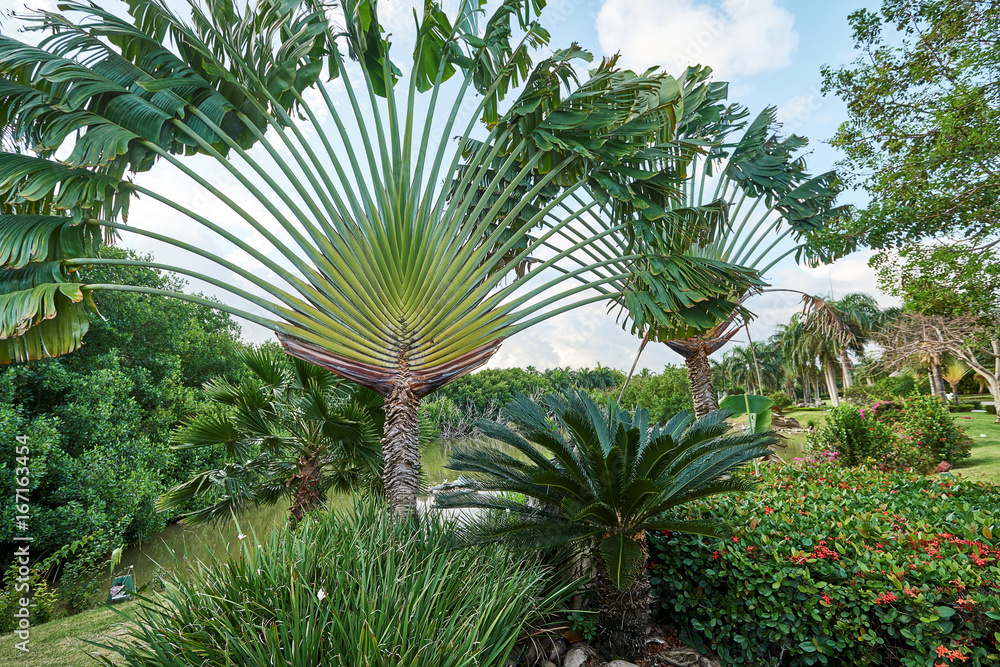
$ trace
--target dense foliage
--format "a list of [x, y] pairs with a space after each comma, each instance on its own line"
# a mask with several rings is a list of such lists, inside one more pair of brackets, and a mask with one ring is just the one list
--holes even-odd
[[[565, 599], [568, 589], [547, 589], [545, 573], [516, 554], [502, 550], [454, 549], [453, 530], [430, 516], [415, 531], [411, 524], [392, 522], [383, 504], [357, 504], [353, 511], [325, 513], [303, 523], [296, 531], [278, 530], [264, 538], [246, 537], [237, 558], [221, 562], [208, 553], [206, 565], [194, 561], [193, 573], [170, 575], [162, 598], [142, 602], [127, 635], [110, 648], [129, 666], [187, 667], [196, 655], [201, 664], [272, 665], [278, 655], [285, 667], [354, 666], [470, 667], [502, 664], [525, 626], [537, 622]], [[104, 664], [122, 664], [103, 657]]]
[[964, 482], [955, 478], [936, 480], [914, 474], [885, 472], [868, 467], [846, 468], [822, 462], [800, 468], [762, 467], [763, 484], [751, 495], [718, 498], [696, 504], [698, 512], [743, 522], [743, 526], [723, 542], [673, 533], [652, 538], [652, 580], [666, 619], [678, 625], [683, 637], [697, 647], [714, 649], [727, 665], [800, 665], [822, 664], [931, 666], [937, 665], [974, 667], [997, 664], [1000, 638], [1000, 528], [994, 523], [1000, 488]]
[[669, 365], [659, 374], [641, 374], [632, 378], [622, 398], [622, 404], [634, 408], [643, 408], [648, 411], [652, 422], [663, 424], [681, 411], [693, 412], [693, 402], [686, 369]]
[[[421, 405], [420, 415], [425, 422], [436, 424], [445, 438], [471, 434], [480, 419], [495, 420], [501, 416], [501, 410], [519, 394], [537, 398], [554, 390], [581, 389], [601, 404], [617, 396], [626, 377], [622, 373], [600, 365], [594, 369], [555, 368], [539, 371], [531, 367], [483, 370], [459, 379], [436, 392]], [[667, 365], [661, 373], [652, 373], [645, 369], [630, 379], [621, 404], [634, 408], [645, 408], [656, 423], [664, 423], [680, 411], [694, 409], [686, 369]]]
[[851, 181], [868, 192], [872, 199], [845, 231], [874, 247], [889, 247], [919, 242], [927, 237], [940, 237], [945, 244], [963, 238], [975, 245], [995, 238], [1000, 227], [997, 207], [1000, 179], [996, 166], [1000, 137], [1000, 105], [996, 91], [1000, 53], [1000, 6], [988, 0], [883, 0], [879, 9], [859, 9], [849, 16], [858, 58], [840, 69], [823, 68], [824, 92], [833, 92], [847, 104], [849, 118], [841, 125], [832, 143], [846, 152], [845, 167]]
[[225, 466], [200, 471], [159, 498], [158, 509], [176, 511], [189, 505], [192, 499], [199, 498], [203, 506], [182, 515], [185, 522], [221, 521], [260, 506], [289, 503], [292, 526], [306, 513], [321, 509], [330, 489], [346, 492], [363, 487], [381, 491], [383, 464], [378, 440], [385, 417], [382, 397], [370, 390], [348, 382], [325, 369], [287, 355], [274, 343], [241, 352], [238, 361], [249, 369], [251, 377], [238, 384], [218, 381], [205, 384], [205, 394], [215, 408], [187, 421], [174, 433], [173, 440], [182, 449], [208, 448], [224, 452]]
[[[0, 493], [12, 499], [15, 436], [26, 435], [30, 449], [30, 485], [32, 553], [40, 558], [76, 543], [66, 575], [94, 565], [121, 544], [134, 544], [161, 529], [169, 517], [155, 511], [155, 499], [166, 487], [215, 462], [211, 454], [173, 451], [168, 445], [172, 427], [203, 407], [199, 385], [211, 377], [238, 379], [239, 329], [231, 319], [205, 307], [177, 301], [156, 301], [145, 295], [122, 293], [99, 294], [96, 302], [104, 318], [94, 320], [86, 346], [66, 357], [8, 367], [0, 373]], [[95, 281], [108, 280], [110, 272], [129, 282], [165, 289], [177, 288], [179, 282], [150, 269], [95, 267], [87, 270]], [[15, 531], [13, 503], [0, 506], [0, 549], [10, 555]], [[133, 254], [108, 248], [108, 255], [126, 257]]]
[[883, 468], [928, 470], [942, 461], [953, 463], [970, 456], [970, 439], [954, 422], [947, 404], [941, 399], [928, 395], [913, 395], [891, 401], [878, 401], [866, 408], [846, 403], [831, 410], [823, 426], [808, 436], [807, 443], [811, 450], [836, 452], [841, 465], [854, 466], [873, 458]]

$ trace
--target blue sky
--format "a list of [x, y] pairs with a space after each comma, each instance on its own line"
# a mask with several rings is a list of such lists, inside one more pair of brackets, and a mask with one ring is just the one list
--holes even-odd
[[[678, 74], [689, 62], [713, 66], [717, 79], [730, 81], [730, 100], [745, 104], [754, 114], [767, 106], [777, 106], [786, 131], [811, 138], [809, 165], [814, 174], [832, 169], [839, 155], [826, 143], [844, 117], [843, 105], [835, 98], [822, 98], [820, 91], [820, 66], [844, 64], [853, 58], [847, 15], [852, 11], [875, 3], [849, 2], [807, 2], [788, 0], [551, 0], [541, 22], [551, 31], [554, 48], [578, 42], [598, 58], [620, 52], [620, 65], [639, 71], [657, 65]], [[599, 305], [560, 315], [506, 341], [489, 366], [593, 366], [597, 364], [628, 369], [639, 342], [621, 330]], [[779, 265], [766, 278], [775, 285], [839, 297], [852, 290], [873, 293], [884, 306], [892, 302], [876, 291], [874, 274], [867, 266], [868, 253], [857, 253], [830, 266], [804, 270], [790, 261]], [[759, 316], [750, 329], [755, 341], [766, 337], [800, 307], [796, 295], [774, 294], [757, 297], [747, 305]], [[382, 20], [395, 35], [412, 28], [411, 7], [423, 5], [420, 0], [382, 0]], [[650, 345], [639, 367], [658, 368], [681, 359], [661, 345]], [[133, 207], [132, 220], [174, 225], [153, 203], [138, 201]], [[53, 0], [0, 0], [0, 10], [55, 7]], [[139, 177], [147, 184], [173, 185], [174, 174], [159, 169]], [[154, 252], [159, 260], [170, 259], [170, 251], [131, 238], [125, 242], [138, 250]], [[260, 341], [270, 336], [267, 331], [250, 325], [244, 329], [246, 337]], [[198, 207], [211, 205], [193, 190], [189, 197]], [[200, 230], [190, 227], [191, 237], [198, 243]], [[194, 288], [212, 292], [202, 284]]]

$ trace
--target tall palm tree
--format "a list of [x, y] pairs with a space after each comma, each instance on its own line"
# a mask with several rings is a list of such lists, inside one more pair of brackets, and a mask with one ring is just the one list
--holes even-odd
[[378, 480], [382, 466], [378, 440], [384, 416], [381, 397], [368, 389], [349, 384], [331, 372], [298, 359], [293, 359], [268, 346], [242, 352], [242, 361], [249, 367], [253, 379], [244, 383], [212, 382], [205, 386], [206, 396], [220, 408], [187, 422], [173, 436], [181, 449], [224, 446], [228, 461], [222, 468], [203, 471], [167, 491], [157, 502], [160, 509], [179, 509], [195, 498], [208, 499], [212, 502], [182, 516], [189, 523], [225, 519], [255, 506], [272, 505], [288, 497], [293, 528], [307, 514], [321, 508], [330, 489], [350, 490]]
[[843, 386], [845, 390], [851, 387], [853, 383], [852, 363], [849, 356], [851, 352], [863, 358], [864, 346], [879, 329], [884, 321], [883, 313], [874, 298], [864, 293], [850, 293], [838, 300], [830, 300], [826, 303], [835, 310], [849, 329], [850, 335], [841, 339], [838, 345]]
[[[841, 338], [828, 328], [820, 327], [818, 318], [810, 319], [813, 313], [803, 317], [801, 313], [796, 313], [783, 331], [785, 353], [791, 355], [799, 369], [808, 369], [810, 375], [818, 362], [832, 405], [839, 405], [839, 394], [836, 376], [836, 368], [840, 362]], [[840, 321], [835, 316], [833, 321]], [[819, 395], [817, 390], [817, 400]]]
[[662, 427], [650, 424], [648, 412], [643, 407], [630, 414], [612, 401], [602, 409], [583, 392], [575, 391], [560, 395], [550, 394], [537, 404], [520, 395], [504, 411], [517, 430], [492, 422], [479, 422], [483, 433], [512, 447], [518, 456], [470, 445], [453, 448], [448, 467], [475, 477], [474, 489], [438, 495], [437, 504], [446, 507], [468, 507], [499, 512], [483, 515], [466, 527], [472, 543], [507, 542], [522, 550], [569, 545], [592, 556], [596, 567], [595, 589], [601, 642], [610, 654], [632, 657], [644, 651], [652, 603], [648, 576], [646, 531], [667, 530], [717, 537], [724, 527], [713, 522], [690, 520], [677, 510], [693, 500], [751, 488], [748, 483], [725, 474], [753, 459], [765, 456], [776, 439], [772, 433], [728, 434], [727, 412], [717, 412], [695, 421], [683, 411]]
[[[708, 81], [710, 69], [690, 68], [677, 78], [652, 70], [636, 75], [605, 59], [579, 81], [574, 65], [592, 57], [574, 44], [534, 63], [531, 56], [550, 39], [538, 21], [539, 0], [507, 0], [487, 17], [481, 0], [461, 0], [454, 15], [429, 0], [416, 20], [411, 63], [398, 68], [375, 0], [344, 0], [334, 13], [322, 0], [191, 0], [185, 19], [164, 0], [130, 0], [124, 17], [95, 3], [66, 1], [57, 13], [41, 12], [28, 17], [29, 29], [52, 32], [36, 46], [0, 35], [0, 126], [9, 140], [0, 160], [0, 363], [68, 354], [81, 345], [96, 290], [144, 292], [205, 303], [274, 331], [287, 352], [372, 389], [385, 397], [384, 480], [394, 513], [413, 515], [419, 470], [417, 413], [421, 397], [485, 363], [505, 338], [570, 309], [607, 299], [633, 304], [629, 314], [641, 325], [696, 326], [710, 313], [731, 310], [731, 295], [752, 285], [751, 272], [708, 258], [682, 256], [680, 250], [714, 235], [719, 221], [675, 204], [693, 156], [711, 148], [727, 87]], [[190, 262], [148, 264], [206, 282], [229, 296], [222, 305], [185, 294], [122, 284], [82, 284], [74, 277], [79, 266], [133, 262], [101, 257], [96, 244], [132, 233], [190, 254]], [[126, 223], [130, 204], [139, 195], [157, 204], [170, 227], [148, 217]], [[162, 187], [138, 176], [160, 162], [174, 169]], [[190, 206], [179, 184], [199, 187], [211, 205]], [[183, 236], [186, 224], [200, 228], [196, 236]]]

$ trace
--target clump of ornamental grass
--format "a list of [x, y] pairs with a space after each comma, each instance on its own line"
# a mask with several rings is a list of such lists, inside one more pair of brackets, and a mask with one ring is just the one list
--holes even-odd
[[570, 585], [553, 589], [544, 569], [500, 548], [455, 550], [449, 526], [439, 518], [427, 517], [419, 525], [393, 522], [385, 507], [373, 501], [357, 502], [353, 510], [320, 514], [292, 531], [276, 531], [259, 542], [253, 537], [243, 539], [237, 556], [194, 564], [187, 576], [169, 575], [163, 595], [143, 599], [129, 617], [131, 625], [128, 635], [101, 647], [115, 652], [115, 664], [164, 667], [211, 664], [308, 666], [327, 665], [446, 667], [501, 665], [524, 629], [551, 614], [572, 592]]

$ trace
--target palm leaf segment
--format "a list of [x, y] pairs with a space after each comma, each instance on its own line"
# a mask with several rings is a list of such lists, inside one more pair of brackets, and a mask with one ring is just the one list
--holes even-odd
[[[486, 542], [504, 540], [535, 549], [577, 542], [595, 547], [605, 560], [615, 585], [626, 589], [637, 577], [644, 530], [675, 530], [716, 537], [722, 527], [713, 523], [677, 519], [676, 509], [690, 501], [720, 493], [745, 490], [748, 483], [736, 479], [722, 480], [721, 476], [748, 461], [768, 454], [768, 446], [777, 441], [769, 433], [728, 435], [727, 411], [715, 412], [695, 422], [683, 411], [664, 426], [649, 426], [648, 411], [640, 408], [632, 415], [612, 402], [603, 410], [581, 391], [549, 395], [537, 404], [520, 395], [504, 412], [518, 431], [496, 423], [480, 422], [482, 433], [515, 449], [513, 454], [468, 445], [457, 447], [450, 456], [448, 469], [472, 474], [478, 482], [474, 491], [452, 491], [438, 496], [439, 506], [501, 510], [492, 521], [472, 526], [473, 540]], [[518, 493], [531, 501], [516, 500]]]
[[[717, 128], [718, 140], [709, 154], [699, 161], [684, 189], [684, 195], [679, 205], [691, 210], [722, 211], [727, 221], [723, 231], [707, 242], [690, 245], [687, 256], [737, 265], [751, 269], [758, 276], [763, 276], [779, 262], [794, 254], [796, 261], [814, 264], [834, 261], [826, 242], [830, 221], [844, 215], [846, 208], [833, 205], [840, 189], [838, 176], [833, 171], [813, 176], [806, 171], [805, 158], [798, 153], [809, 143], [799, 136], [779, 137], [775, 108], [765, 109], [750, 121], [747, 110], [734, 105], [728, 108]], [[692, 331], [669, 327], [653, 327], [654, 339], [663, 341], [682, 354], [704, 347], [709, 355], [725, 344], [736, 332], [731, 326], [737, 315], [750, 316], [742, 307], [728, 312], [717, 312], [713, 321], [702, 322], [708, 333], [688, 341]], [[729, 300], [741, 303], [756, 290], [732, 292]], [[790, 248], [785, 248], [787, 239], [794, 241]]]
[[[674, 247], [702, 237], [672, 205], [690, 160], [708, 145], [699, 135], [717, 120], [724, 86], [706, 83], [707, 69], [689, 69], [679, 80], [653, 71], [639, 76], [603, 61], [580, 83], [571, 64], [590, 56], [574, 46], [533, 65], [530, 50], [548, 42], [536, 19], [544, 1], [507, 0], [484, 22], [482, 0], [464, 0], [453, 21], [432, 1], [417, 22], [412, 68], [405, 75], [391, 61], [374, 0], [348, 0], [337, 17], [312, 0], [265, 0], [239, 11], [227, 0], [191, 3], [190, 20], [182, 20], [161, 0], [130, 0], [127, 19], [90, 4], [62, 2], [63, 14], [39, 13], [33, 27], [53, 32], [36, 47], [0, 35], [0, 89], [4, 129], [33, 153], [0, 152], [0, 247], [18, 249], [0, 272], [0, 362], [63, 354], [77, 347], [87, 326], [83, 306], [96, 289], [144, 291], [200, 302], [199, 297], [120, 284], [77, 284], [72, 273], [79, 266], [128, 262], [96, 257], [93, 240], [130, 232], [172, 245], [237, 276], [246, 289], [186, 266], [154, 265], [210, 283], [234, 297], [224, 305], [209, 304], [274, 330], [289, 351], [387, 395], [402, 377], [417, 397], [485, 362], [505, 337], [570, 308], [612, 297], [642, 299], [650, 313], [682, 325], [706, 298], [657, 262]], [[165, 162], [224, 206], [260, 240], [254, 244], [168, 193], [144, 187], [128, 176]], [[126, 225], [130, 200], [141, 194], [233, 248], [222, 255], [142, 225]], [[244, 191], [236, 197], [181, 158], [198, 153]], [[746, 272], [722, 265], [700, 267], [694, 279], [747, 282]], [[49, 215], [8, 215], [42, 207]], [[250, 271], [233, 253], [264, 268]], [[65, 160], [54, 157], [63, 145], [71, 147]]]

